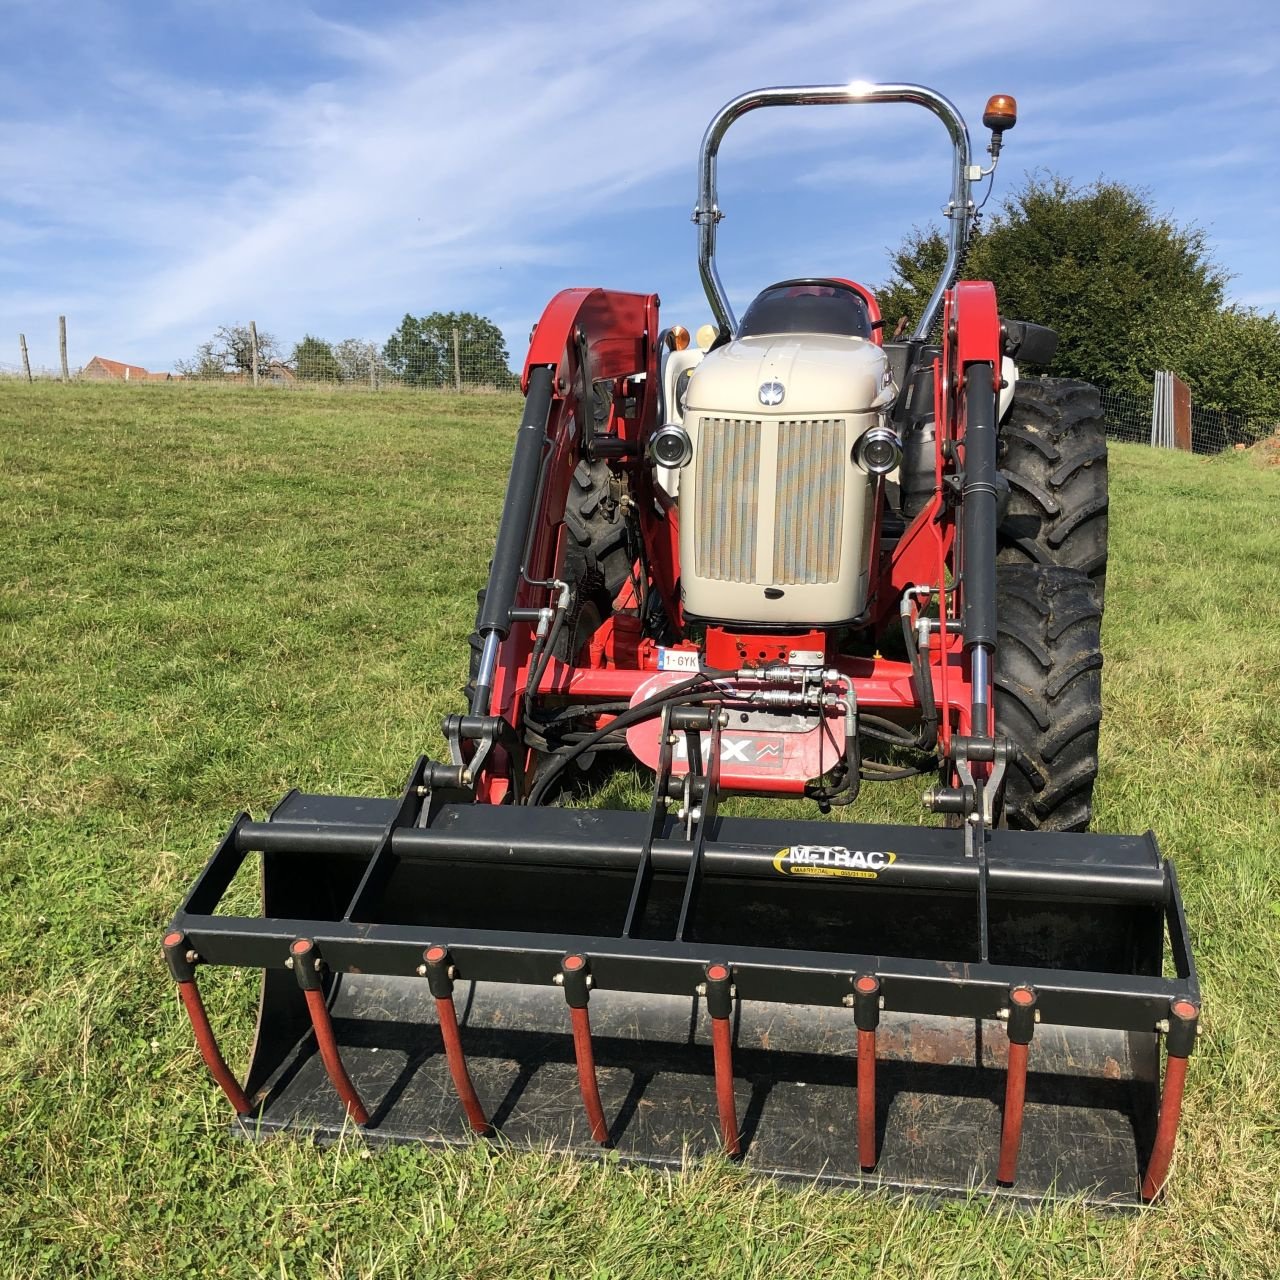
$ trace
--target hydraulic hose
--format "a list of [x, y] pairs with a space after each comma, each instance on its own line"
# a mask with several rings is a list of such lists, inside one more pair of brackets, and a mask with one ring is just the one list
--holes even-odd
[[[532, 806], [540, 804], [552, 785], [560, 776], [571, 761], [599, 744], [610, 734], [623, 730], [661, 713], [667, 704], [692, 704], [724, 698], [726, 694], [714, 686], [710, 677], [700, 674], [673, 686], [659, 695], [648, 699], [630, 708], [601, 728], [589, 734], [555, 759], [539, 779], [525, 803]], [[699, 690], [697, 686], [710, 683], [711, 688]]]
[[933, 750], [937, 745], [939, 719], [932, 679], [928, 667], [927, 658], [921, 652], [911, 625], [909, 599], [904, 594], [900, 615], [903, 636], [913, 674], [917, 697], [922, 709], [920, 730], [913, 744], [924, 750]]

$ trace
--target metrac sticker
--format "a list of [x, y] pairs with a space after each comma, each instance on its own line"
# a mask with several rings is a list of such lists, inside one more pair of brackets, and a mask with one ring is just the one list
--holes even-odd
[[898, 859], [894, 852], [853, 850], [843, 846], [825, 845], [799, 845], [780, 849], [773, 859], [774, 867], [780, 874], [817, 877], [838, 877], [874, 879]]

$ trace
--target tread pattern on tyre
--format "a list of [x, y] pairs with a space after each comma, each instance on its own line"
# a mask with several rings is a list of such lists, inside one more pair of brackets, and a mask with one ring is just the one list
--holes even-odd
[[1009, 764], [1004, 793], [1004, 818], [1010, 828], [1057, 831], [1087, 830], [1092, 812], [1092, 792], [1098, 769], [1098, 741], [1101, 716], [1101, 611], [1093, 582], [1081, 571], [1063, 566], [1002, 564], [997, 573], [998, 646], [995, 679], [996, 731], [1025, 751], [1044, 781], [1018, 761]]
[[[616, 503], [609, 503], [612, 474], [606, 462], [582, 459], [576, 467], [566, 500], [564, 521], [569, 533], [563, 571], [565, 579], [575, 588], [571, 610], [553, 653], [562, 660], [572, 660], [580, 646], [611, 612], [613, 598], [631, 570], [627, 552], [625, 518]], [[468, 682], [462, 691], [469, 705], [484, 644], [478, 632], [474, 630], [468, 636], [469, 657]], [[486, 589], [477, 591], [477, 618], [484, 604]], [[582, 624], [584, 617], [595, 620], [584, 636]]]
[[1042, 377], [1017, 381], [1011, 409], [1000, 429], [1000, 468], [1010, 485], [1008, 506], [1000, 526], [998, 560], [1005, 564], [1053, 564], [1081, 570], [1097, 585], [1099, 604], [1104, 600], [1107, 557], [1108, 492], [1107, 479], [1107, 444], [1099, 394], [1094, 386], [1079, 380]]

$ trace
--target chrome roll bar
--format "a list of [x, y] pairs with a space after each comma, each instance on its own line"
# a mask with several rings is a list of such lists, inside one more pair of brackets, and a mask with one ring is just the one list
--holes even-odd
[[724, 215], [717, 203], [716, 171], [719, 146], [730, 125], [748, 112], [761, 107], [793, 105], [837, 105], [872, 102], [912, 103], [925, 107], [941, 119], [953, 142], [952, 193], [946, 212], [950, 223], [947, 262], [912, 335], [914, 339], [925, 340], [940, 309], [945, 291], [951, 286], [959, 269], [962, 252], [971, 228], [973, 208], [970, 193], [970, 141], [967, 127], [957, 108], [944, 96], [924, 86], [907, 83], [871, 84], [856, 82], [843, 85], [775, 87], [754, 90], [729, 101], [712, 120], [703, 137], [700, 154], [698, 202], [692, 217], [699, 230], [699, 272], [713, 313], [722, 332], [736, 336], [737, 321], [715, 264], [716, 226]]

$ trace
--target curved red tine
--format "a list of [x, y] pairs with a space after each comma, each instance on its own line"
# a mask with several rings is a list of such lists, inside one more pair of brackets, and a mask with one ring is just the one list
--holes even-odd
[[876, 1032], [879, 1021], [880, 982], [874, 975], [862, 974], [854, 982], [854, 999], [855, 1017], [858, 1030], [857, 1057], [857, 1105], [859, 1165], [864, 1172], [872, 1172], [877, 1162], [876, 1137]]
[[318, 968], [319, 957], [313, 942], [308, 939], [296, 939], [289, 948], [295, 975], [303, 992], [323, 1065], [329, 1078], [351, 1119], [362, 1126], [369, 1124], [369, 1115], [344, 1066], [337, 1043]]
[[568, 954], [562, 959], [560, 971], [561, 984], [569, 1004], [579, 1085], [593, 1140], [603, 1145], [610, 1141], [609, 1130], [604, 1115], [599, 1093], [588, 1007], [590, 985], [587, 958], [580, 954]]
[[860, 1168], [865, 1172], [872, 1172], [877, 1161], [875, 1099], [876, 1065], [876, 1031], [858, 1031], [857, 1068], [858, 1149]]
[[1001, 1186], [1011, 1186], [1015, 1181], [1023, 1122], [1029, 1045], [1034, 1033], [1036, 997], [1035, 990], [1027, 985], [1010, 989], [1007, 1026], [1009, 1041], [1007, 1076], [998, 1166], [996, 1180]]
[[435, 1000], [439, 1026], [448, 1067], [455, 1090], [471, 1128], [477, 1135], [488, 1136], [492, 1131], [471, 1079], [461, 1042], [453, 996], [453, 979], [448, 950], [441, 946], [431, 946], [424, 953], [424, 963], [420, 970], [428, 979], [430, 989]]
[[242, 1089], [221, 1053], [202, 1001], [194, 975], [194, 954], [189, 952], [185, 935], [174, 930], [164, 937], [164, 950], [181, 1002], [191, 1024], [198, 1049], [207, 1068], [239, 1116], [247, 1116], [252, 1110]]
[[580, 1089], [592, 1134], [593, 1140], [603, 1145], [610, 1142], [609, 1129], [604, 1117], [597, 1081], [588, 1010], [584, 1007], [571, 1009], [574, 1043]]
[[1180, 1119], [1189, 1055], [1195, 1041], [1199, 1010], [1191, 1001], [1181, 999], [1171, 1002], [1166, 1062], [1154, 1143], [1141, 1186], [1141, 1198], [1148, 1203], [1158, 1196], [1166, 1180], [1174, 1151]]
[[1171, 1057], [1167, 1058], [1157, 1123], [1156, 1137], [1141, 1187], [1141, 1198], [1147, 1202], [1154, 1200], [1164, 1185], [1174, 1151], [1188, 1064], [1188, 1058]]
[[1028, 1045], [1011, 1043], [1009, 1047], [1006, 1086], [997, 1178], [997, 1182], [1004, 1186], [1011, 1186], [1015, 1180], [1023, 1120], [1028, 1056]]
[[706, 966], [706, 994], [708, 1010], [711, 1020], [713, 1056], [717, 1100], [723, 1148], [728, 1157], [738, 1157], [741, 1153], [733, 1081], [731, 1016], [733, 995], [730, 971], [726, 964], [714, 963]]

